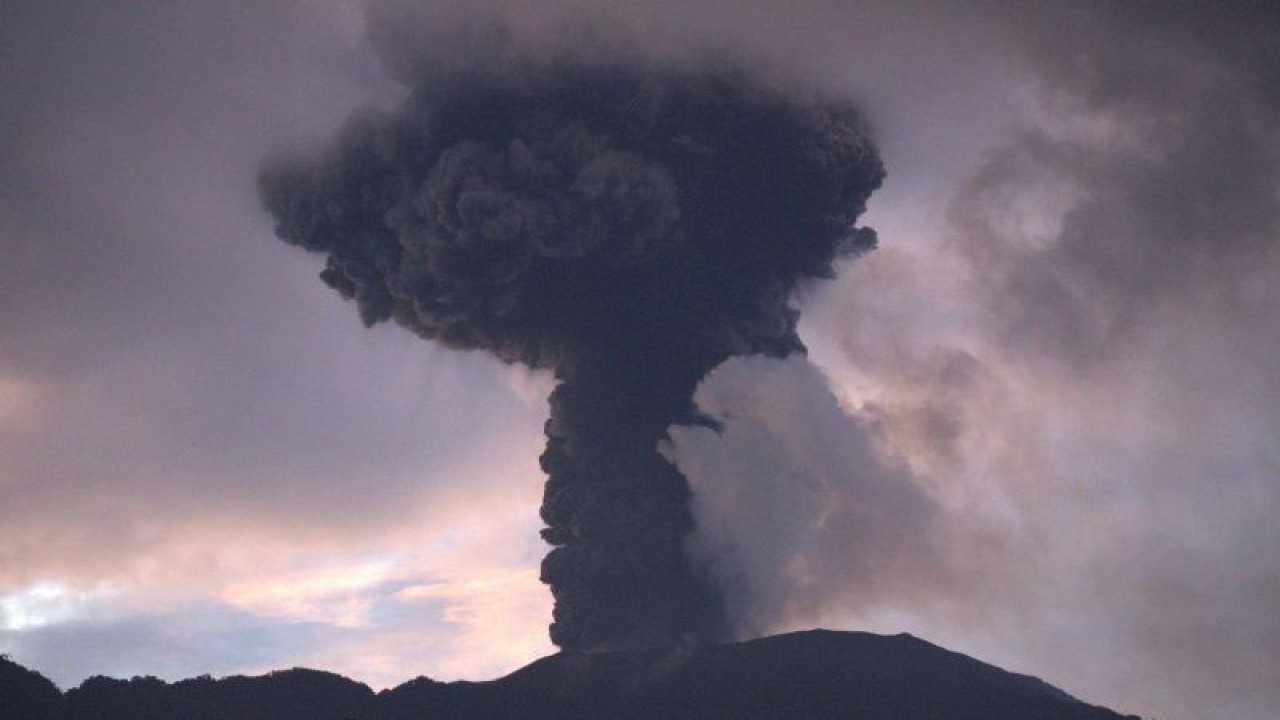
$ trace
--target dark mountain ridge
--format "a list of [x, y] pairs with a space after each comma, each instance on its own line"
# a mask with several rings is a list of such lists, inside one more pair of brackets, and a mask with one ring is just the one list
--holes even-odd
[[1081, 701], [1036, 678], [1012, 673], [904, 634], [894, 636], [815, 630], [721, 645], [687, 644], [668, 649], [602, 653], [557, 653], [493, 681], [444, 683], [421, 677], [377, 694], [367, 686], [335, 674], [305, 669], [279, 671], [256, 677], [196, 678], [169, 683], [148, 676], [122, 680], [96, 676], [63, 694], [45, 678], [6, 659], [0, 660], [0, 720], [387, 720], [653, 718], [715, 720], [719, 718], [779, 718], [891, 720], [1137, 720]]

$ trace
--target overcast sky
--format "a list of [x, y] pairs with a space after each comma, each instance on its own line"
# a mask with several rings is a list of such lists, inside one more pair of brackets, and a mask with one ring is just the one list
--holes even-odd
[[279, 243], [256, 197], [255, 178], [265, 153], [324, 143], [359, 106], [395, 104], [405, 58], [459, 64], [486, 62], [485, 28], [501, 22], [514, 45], [532, 53], [597, 38], [610, 51], [687, 65], [728, 58], [793, 91], [856, 100], [870, 119], [889, 174], [866, 216], [882, 247], [799, 294], [808, 360], [733, 359], [706, 379], [696, 398], [725, 430], [675, 429], [663, 450], [691, 480], [699, 526], [690, 549], [726, 586], [743, 635], [814, 626], [909, 633], [1050, 682], [1088, 701], [1159, 718], [1271, 719], [1280, 703], [1280, 322], [1280, 18], [1263, 3], [942, 3], [912, 6], [846, 1], [548, 2], [534, 10], [517, 3], [205, 2], [49, 2], [0, 5], [0, 651], [70, 688], [91, 674], [218, 675], [309, 665], [384, 687], [423, 673], [441, 679], [495, 677], [548, 652], [549, 593], [537, 582], [541, 432], [551, 380], [482, 355], [439, 349], [396, 327], [363, 328], [351, 308], [316, 279], [322, 261]]

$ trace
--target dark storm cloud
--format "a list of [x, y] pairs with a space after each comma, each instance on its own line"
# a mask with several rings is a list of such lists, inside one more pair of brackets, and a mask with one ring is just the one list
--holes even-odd
[[[729, 356], [759, 353], [780, 357], [801, 350], [789, 295], [800, 278], [832, 277], [834, 258], [873, 246], [874, 233], [853, 226], [884, 172], [863, 123], [849, 107], [800, 101], [769, 90], [741, 72], [671, 68], [566, 56], [463, 66], [453, 74], [400, 72], [421, 80], [410, 99], [391, 115], [362, 114], [349, 123], [336, 147], [319, 161], [284, 159], [269, 163], [259, 182], [263, 201], [277, 219], [280, 238], [328, 257], [322, 280], [356, 304], [366, 325], [392, 320], [423, 337], [457, 348], [486, 350], [504, 361], [552, 370], [561, 383], [552, 395], [543, 465], [549, 476], [542, 511], [545, 538], [556, 547], [542, 565], [557, 602], [551, 638], [563, 647], [597, 647], [669, 639], [688, 633], [716, 636], [724, 622], [714, 590], [688, 566], [683, 544], [691, 526], [685, 481], [654, 450], [669, 426], [697, 421], [690, 397], [698, 380]], [[499, 36], [489, 47], [500, 60], [509, 50]]]

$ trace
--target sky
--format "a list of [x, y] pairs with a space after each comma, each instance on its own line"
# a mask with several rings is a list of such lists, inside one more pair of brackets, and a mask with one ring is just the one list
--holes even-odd
[[278, 241], [254, 185], [264, 155], [323, 145], [359, 107], [391, 107], [405, 95], [403, 64], [425, 60], [444, 70], [491, 61], [494, 23], [522, 53], [562, 51], [592, 37], [595, 50], [683, 66], [731, 60], [783, 89], [856, 101], [870, 122], [889, 174], [863, 220], [878, 231], [881, 247], [796, 293], [808, 359], [733, 358], [704, 379], [695, 399], [724, 429], [673, 428], [661, 451], [690, 479], [696, 525], [689, 552], [722, 584], [742, 637], [808, 627], [912, 633], [1118, 710], [1166, 719], [1272, 717], [1280, 702], [1280, 442], [1280, 93], [1280, 17], [1264, 3], [898, 3], [836, 0], [632, 3], [555, 0], [537, 8], [503, 2], [51, 2], [0, 7], [0, 651], [69, 688], [90, 675], [182, 677], [316, 666], [384, 688], [421, 674], [441, 679], [496, 677], [553, 650], [545, 634], [552, 600], [538, 581], [542, 430], [552, 378], [478, 353], [441, 349], [393, 326], [362, 327], [350, 306], [315, 279], [323, 263]]

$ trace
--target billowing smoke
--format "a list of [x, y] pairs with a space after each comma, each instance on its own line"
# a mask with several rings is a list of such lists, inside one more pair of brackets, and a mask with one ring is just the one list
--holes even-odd
[[879, 447], [874, 418], [842, 408], [823, 372], [806, 359], [735, 358], [720, 365], [699, 385], [694, 397], [699, 409], [716, 421], [720, 428], [674, 427], [662, 450], [691, 482], [696, 527], [690, 542], [691, 555], [714, 577], [722, 591], [735, 637], [750, 638], [774, 632], [829, 623], [832, 611], [850, 614], [903, 603], [925, 593], [957, 591], [947, 555], [950, 525], [942, 507], [905, 461]]
[[700, 379], [729, 357], [756, 354], [780, 358], [803, 350], [789, 296], [798, 280], [831, 276], [835, 258], [873, 246], [874, 232], [853, 225], [883, 177], [882, 164], [860, 118], [850, 106], [795, 100], [735, 72], [661, 69], [630, 64], [552, 62], [516, 73], [470, 68], [418, 88], [392, 113], [358, 113], [323, 157], [269, 161], [260, 176], [260, 194], [285, 242], [328, 256], [323, 282], [354, 302], [367, 326], [388, 320], [453, 348], [486, 350], [504, 361], [552, 370], [557, 380], [541, 463], [548, 476], [541, 513], [550, 550], [541, 569], [556, 599], [551, 639], [563, 648], [592, 649], [659, 643], [685, 636], [720, 637], [728, 623], [713, 583], [690, 566], [684, 547], [692, 526], [688, 483], [656, 449], [672, 425], [702, 424], [691, 398]]

